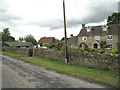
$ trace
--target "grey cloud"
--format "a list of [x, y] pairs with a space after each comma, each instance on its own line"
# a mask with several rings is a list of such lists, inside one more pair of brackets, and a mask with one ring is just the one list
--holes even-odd
[[57, 19], [55, 20], [54, 18], [53, 20], [49, 20], [40, 22], [29, 22], [26, 24], [31, 25], [37, 25], [41, 27], [48, 27], [52, 30], [56, 29], [63, 28], [63, 20], [59, 20]]
[[[84, 13], [82, 13], [82, 19], [78, 16], [75, 17], [77, 18], [73, 18], [67, 19], [67, 15], [66, 14], [67, 24], [67, 28], [76, 27], [80, 25], [81, 24], [86, 23], [84, 24], [90, 23], [101, 22], [105, 20], [110, 15], [114, 12], [116, 12], [118, 8], [118, 3], [116, 2], [98, 2], [100, 3], [96, 2], [91, 2], [89, 6], [88, 5], [88, 10]], [[50, 27], [51, 30], [58, 29], [58, 28], [62, 28], [64, 27], [63, 24], [63, 20], [58, 20], [52, 19], [54, 20], [50, 20], [41, 22], [34, 22], [30, 24], [35, 24], [41, 27]]]
[[92, 2], [90, 5], [90, 7], [89, 7], [87, 12], [84, 13], [87, 14], [88, 15], [84, 15], [84, 14], [83, 12], [82, 15], [82, 19], [77, 18], [79, 19], [75, 19], [73, 18], [68, 20], [68, 27], [74, 27], [84, 23], [87, 24], [87, 23], [100, 22], [105, 20], [105, 18], [106, 20], [108, 16], [112, 14], [112, 13], [117, 11], [118, 5], [118, 3], [116, 2], [98, 2], [100, 3], [96, 2]]
[[9, 6], [6, 4], [6, 0], [0, 0], [0, 22], [3, 22], [8, 24], [15, 23], [13, 22], [11, 21], [13, 20], [20, 20], [21, 18], [10, 13], [8, 11]]

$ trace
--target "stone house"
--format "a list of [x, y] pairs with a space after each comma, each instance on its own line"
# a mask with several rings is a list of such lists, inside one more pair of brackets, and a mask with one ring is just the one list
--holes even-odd
[[118, 51], [118, 50], [120, 43], [120, 39], [118, 39], [120, 36], [120, 24], [105, 25], [95, 26], [91, 26], [85, 27], [85, 24], [82, 24], [82, 28], [80, 32], [77, 37], [78, 37], [78, 45], [79, 45], [81, 44], [83, 48], [86, 44], [88, 47], [89, 48], [95, 49], [99, 49], [101, 48], [100, 45], [101, 41], [106, 41], [109, 46], [110, 47], [106, 49], [114, 49]]
[[43, 44], [44, 43], [48, 43], [50, 45], [55, 44], [57, 42], [55, 38], [53, 37], [43, 37], [38, 41], [37, 45], [40, 45], [42, 43]]

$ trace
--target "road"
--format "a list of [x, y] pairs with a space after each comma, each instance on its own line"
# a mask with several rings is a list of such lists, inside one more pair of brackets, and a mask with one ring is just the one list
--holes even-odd
[[91, 82], [86, 81], [81, 79], [75, 78], [74, 77], [62, 74], [59, 73], [45, 68], [43, 67], [37, 66], [23, 61], [17, 60], [17, 59], [2, 55], [0, 57], [2, 57], [2, 88], [106, 88], [106, 86], [101, 85]]

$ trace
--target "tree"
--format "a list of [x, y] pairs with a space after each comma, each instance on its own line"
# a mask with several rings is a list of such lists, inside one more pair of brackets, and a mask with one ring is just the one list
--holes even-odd
[[[64, 41], [65, 40], [64, 36], [60, 41]], [[67, 40], [69, 39], [68, 37]]]
[[19, 40], [17, 41], [21, 42], [25, 39], [23, 37], [19, 37]]
[[1, 31], [2, 37], [2, 41], [5, 42], [5, 41], [14, 42], [15, 40], [15, 38], [10, 35], [9, 28], [5, 28], [5, 30], [4, 28], [2, 33]]
[[37, 43], [37, 42], [34, 37], [34, 35], [33, 37], [30, 33], [29, 35], [25, 36], [24, 39], [26, 42], [32, 42], [35, 46]]
[[106, 41], [101, 41], [100, 45], [102, 49], [108, 48], [109, 46]]
[[120, 24], [120, 12], [118, 13], [114, 13], [110, 16], [108, 16], [107, 22], [108, 26], [110, 24]]
[[0, 32], [0, 42], [2, 42], [2, 32]]

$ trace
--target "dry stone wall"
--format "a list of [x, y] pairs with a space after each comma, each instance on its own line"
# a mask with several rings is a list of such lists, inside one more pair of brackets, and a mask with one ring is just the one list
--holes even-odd
[[[80, 65], [89, 67], [94, 68], [105, 70], [108, 70], [114, 72], [118, 72], [118, 56], [107, 54], [90, 53], [83, 53], [73, 52], [69, 52], [69, 63], [75, 65]], [[33, 51], [33, 56], [38, 56], [42, 58], [51, 58], [63, 61], [64, 63], [65, 59], [65, 54], [64, 52], [51, 50], [45, 49], [32, 49]], [[10, 52], [23, 53], [28, 55], [29, 53], [29, 49], [27, 48], [3, 48], [4, 51]]]

